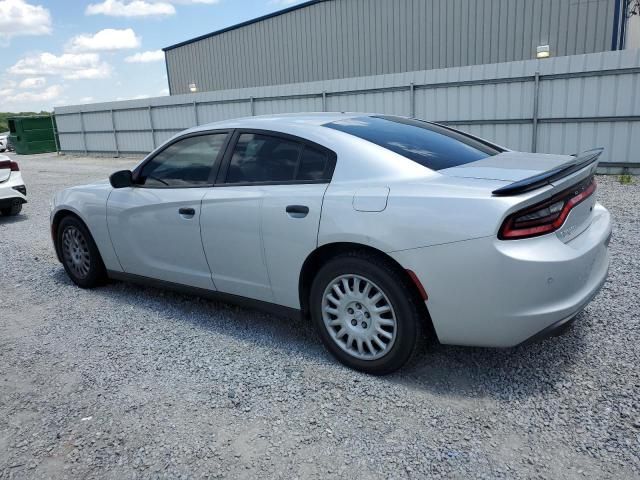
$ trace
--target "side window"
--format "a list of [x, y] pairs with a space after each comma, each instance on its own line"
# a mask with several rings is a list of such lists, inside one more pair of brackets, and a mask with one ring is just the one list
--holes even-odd
[[295, 179], [296, 170], [302, 145], [298, 143], [280, 138], [257, 134], [244, 133], [240, 135], [233, 152], [226, 179], [226, 183], [245, 183], [291, 181]]
[[233, 152], [226, 177], [226, 183], [250, 183], [310, 181], [321, 181], [329, 178], [329, 154], [321, 149], [283, 138], [259, 134], [243, 133], [239, 137]]
[[310, 146], [305, 146], [301, 157], [299, 169], [295, 179], [300, 180], [306, 180], [313, 181], [328, 178], [327, 171], [329, 158], [326, 152]]
[[218, 133], [214, 134], [200, 135], [183, 139], [167, 147], [145, 164], [136, 180], [137, 185], [165, 187], [175, 187], [198, 186], [209, 184], [212, 167], [224, 144], [228, 133]]

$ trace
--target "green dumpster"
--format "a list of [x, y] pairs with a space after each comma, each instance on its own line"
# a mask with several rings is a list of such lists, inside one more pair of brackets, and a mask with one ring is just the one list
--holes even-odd
[[31, 154], [53, 152], [57, 151], [52, 120], [51, 116], [26, 116], [24, 117], [12, 117], [8, 118], [8, 122], [10, 133], [9, 140], [14, 147], [17, 154]]

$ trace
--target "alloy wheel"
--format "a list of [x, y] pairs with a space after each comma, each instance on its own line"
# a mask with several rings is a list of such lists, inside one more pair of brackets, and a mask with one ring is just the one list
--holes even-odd
[[90, 270], [90, 255], [88, 243], [80, 230], [73, 226], [69, 226], [64, 231], [62, 237], [62, 247], [65, 263], [74, 274], [79, 278], [86, 278]]

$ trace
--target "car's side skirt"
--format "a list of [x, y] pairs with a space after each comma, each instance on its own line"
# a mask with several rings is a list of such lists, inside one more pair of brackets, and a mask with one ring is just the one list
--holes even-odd
[[293, 319], [299, 319], [303, 316], [301, 310], [232, 294], [179, 284], [128, 273], [108, 270], [107, 274], [110, 279], [134, 283], [140, 285], [170, 290], [186, 294], [237, 305], [266, 312], [274, 315], [287, 317]]

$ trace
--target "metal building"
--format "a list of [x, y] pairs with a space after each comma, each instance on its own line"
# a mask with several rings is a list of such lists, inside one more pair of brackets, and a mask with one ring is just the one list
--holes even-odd
[[622, 8], [625, 0], [314, 0], [247, 22], [165, 48], [170, 94], [296, 83], [532, 59], [538, 46], [548, 45], [552, 57], [614, 50], [621, 47]]

